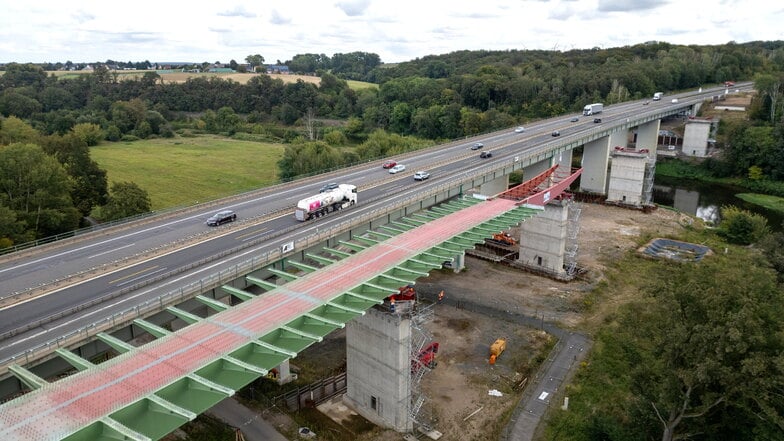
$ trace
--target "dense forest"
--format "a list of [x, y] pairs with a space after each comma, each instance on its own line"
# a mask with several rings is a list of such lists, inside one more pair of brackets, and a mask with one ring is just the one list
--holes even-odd
[[[304, 82], [286, 83], [262, 74], [243, 84], [214, 77], [190, 79], [184, 83], [165, 82], [165, 77], [151, 70], [134, 79], [121, 80], [102, 64], [91, 73], [63, 79], [48, 74], [41, 65], [9, 63], [0, 79], [0, 146], [0, 219], [0, 239], [4, 246], [73, 230], [98, 206], [103, 220], [121, 218], [150, 208], [144, 192], [128, 182], [109, 188], [105, 174], [89, 156], [89, 147], [101, 142], [212, 133], [243, 139], [286, 143], [287, 149], [279, 170], [283, 180], [318, 171], [317, 167], [335, 167], [416, 148], [439, 141], [473, 135], [579, 109], [587, 102], [601, 101], [609, 104], [652, 95], [656, 91], [674, 91], [733, 80], [755, 80], [759, 93], [754, 105], [754, 119], [747, 124], [727, 128], [727, 157], [709, 163], [711, 173], [745, 175], [751, 170], [764, 179], [780, 179], [784, 173], [783, 136], [781, 123], [784, 62], [784, 41], [709, 46], [680, 46], [663, 43], [651, 43], [619, 48], [566, 51], [462, 51], [385, 66], [376, 54], [361, 52], [332, 55], [301, 54], [286, 62], [293, 72], [317, 72], [321, 84]], [[346, 80], [357, 79], [378, 83], [378, 88], [351, 89]]]

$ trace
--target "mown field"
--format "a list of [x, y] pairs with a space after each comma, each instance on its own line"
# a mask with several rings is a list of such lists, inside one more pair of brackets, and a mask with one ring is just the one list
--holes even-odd
[[211, 136], [202, 136], [193, 138], [154, 139], [129, 142], [105, 143], [91, 148], [91, 157], [107, 172], [109, 183], [132, 181], [148, 192], [154, 210], [196, 204], [260, 187], [277, 182], [277, 161], [283, 156], [284, 146], [277, 144], [234, 140]]
[[[212, 73], [208, 72], [202, 73], [180, 72], [162, 73], [158, 72], [163, 82], [183, 83], [190, 78], [207, 78], [216, 77], [231, 80], [241, 84], [245, 84], [252, 78], [261, 74], [251, 73]], [[266, 74], [274, 79], [279, 79], [286, 83], [293, 83], [300, 80], [318, 85], [320, 84], [320, 77], [309, 75], [281, 74]], [[117, 71], [111, 73], [117, 75], [118, 80], [141, 78], [146, 71]], [[47, 75], [54, 75], [60, 78], [74, 78], [91, 72], [48, 71]], [[354, 90], [369, 88], [378, 88], [378, 84], [352, 80], [347, 81], [350, 88]]]

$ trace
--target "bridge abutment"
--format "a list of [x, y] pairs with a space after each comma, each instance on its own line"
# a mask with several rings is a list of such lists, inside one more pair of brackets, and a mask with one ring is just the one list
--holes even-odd
[[521, 232], [520, 249], [518, 262], [523, 266], [538, 271], [542, 271], [560, 277], [566, 276], [564, 265], [566, 252], [568, 217], [570, 200], [555, 200], [545, 205], [544, 212], [526, 221], [521, 224]]

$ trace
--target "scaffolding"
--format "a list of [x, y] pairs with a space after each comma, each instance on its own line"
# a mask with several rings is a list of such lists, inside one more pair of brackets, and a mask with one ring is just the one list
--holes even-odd
[[579, 204], [570, 199], [567, 206], [567, 224], [566, 239], [564, 261], [564, 267], [568, 276], [573, 277], [577, 271], [577, 255], [579, 246], [578, 241], [580, 226], [579, 221], [581, 208]]
[[411, 368], [409, 370], [409, 386], [408, 415], [414, 424], [429, 430], [432, 426], [432, 418], [427, 412], [423, 412], [423, 406], [427, 400], [427, 396], [423, 392], [421, 388], [421, 381], [425, 374], [431, 371], [435, 366], [423, 364], [420, 359], [420, 355], [427, 345], [433, 343], [433, 336], [424, 326], [434, 318], [435, 303], [426, 304], [416, 301], [413, 308], [408, 311], [410, 320], [411, 332], [409, 355]]
[[645, 170], [643, 180], [643, 185], [641, 197], [641, 205], [649, 205], [652, 203], [654, 180], [655, 171], [655, 167], [656, 163], [655, 158], [648, 158], [645, 166]]

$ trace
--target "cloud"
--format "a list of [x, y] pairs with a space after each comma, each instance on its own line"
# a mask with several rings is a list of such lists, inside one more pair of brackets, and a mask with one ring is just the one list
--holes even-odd
[[236, 5], [233, 9], [222, 12], [218, 12], [219, 16], [231, 17], [235, 17], [252, 18], [256, 17], [256, 14], [246, 10], [244, 6], [240, 5]]
[[660, 0], [639, 0], [630, 2], [626, 0], [599, 0], [597, 10], [601, 12], [635, 12], [653, 9], [666, 5], [668, 3]]
[[344, 12], [348, 16], [359, 16], [363, 14], [370, 4], [370, 0], [355, 0], [351, 1], [347, 1], [339, 2], [335, 5]]
[[279, 25], [283, 25], [291, 23], [292, 19], [291, 18], [282, 16], [278, 11], [273, 9], [271, 14], [270, 23]]
[[78, 23], [82, 23], [95, 19], [94, 15], [88, 12], [81, 10], [75, 12], [71, 15]]

